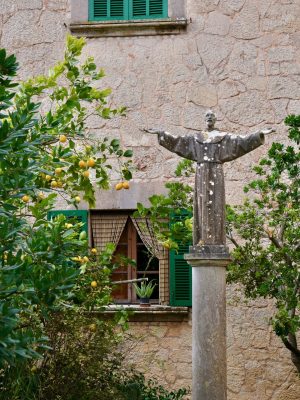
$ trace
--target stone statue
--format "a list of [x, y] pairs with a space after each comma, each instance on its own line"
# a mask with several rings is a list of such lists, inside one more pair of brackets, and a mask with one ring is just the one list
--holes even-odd
[[234, 134], [220, 131], [215, 128], [216, 117], [212, 111], [208, 110], [205, 115], [205, 118], [207, 130], [194, 133], [193, 135], [176, 136], [164, 131], [153, 129], [145, 129], [146, 132], [158, 135], [159, 144], [182, 157], [197, 162], [195, 179], [194, 200], [194, 217], [193, 240], [194, 246], [209, 246], [214, 245], [221, 246], [225, 246], [226, 239], [225, 224], [225, 190], [223, 169], [222, 164], [240, 157], [258, 147], [264, 143], [264, 136], [273, 132], [273, 129], [264, 129], [245, 136], [241, 136]]

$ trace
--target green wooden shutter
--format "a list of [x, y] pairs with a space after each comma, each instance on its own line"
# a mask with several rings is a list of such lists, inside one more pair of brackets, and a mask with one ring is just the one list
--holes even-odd
[[[170, 306], [185, 306], [192, 307], [192, 269], [189, 265], [184, 259], [184, 254], [189, 253], [189, 246], [193, 243], [178, 243], [179, 248], [177, 252], [173, 250], [170, 253]], [[181, 214], [172, 214], [170, 217], [170, 222], [171, 224], [177, 221], [191, 216], [187, 211], [183, 210]]]
[[88, 235], [88, 211], [86, 210], [53, 210], [48, 212], [48, 219], [50, 219], [56, 216], [61, 214], [66, 216], [66, 218], [71, 219], [71, 218], [75, 219], [79, 222], [83, 222], [84, 226], [83, 224], [82, 230], [86, 232]]
[[168, 0], [129, 0], [129, 19], [144, 19], [159, 18], [163, 18], [167, 17], [168, 9]]
[[89, 0], [89, 21], [106, 20], [119, 20], [128, 19], [128, 11], [129, 7], [128, 2], [130, 0]]

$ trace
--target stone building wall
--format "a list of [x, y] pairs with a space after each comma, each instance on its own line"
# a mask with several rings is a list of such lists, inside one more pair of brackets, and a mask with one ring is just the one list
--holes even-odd
[[[227, 326], [228, 400], [298, 400], [300, 392], [300, 382], [290, 361], [289, 353], [282, 345], [280, 340], [272, 331], [268, 323], [272, 310], [270, 304], [264, 300], [247, 303], [240, 299], [240, 294], [235, 286], [227, 289]], [[191, 361], [192, 337], [191, 316], [190, 312], [183, 320], [171, 322], [164, 320], [153, 322], [151, 314], [149, 314], [149, 321], [139, 322], [131, 322], [127, 344], [124, 350], [129, 363], [135, 365], [149, 377], [155, 377], [159, 382], [172, 388], [191, 387], [191, 374], [192, 368]]]
[[[91, 118], [89, 122], [91, 133], [98, 137], [110, 134], [121, 139], [123, 145], [133, 148], [137, 170], [134, 175], [133, 191], [126, 194], [127, 198], [120, 198], [125, 194], [109, 192], [105, 195], [99, 192], [98, 208], [110, 208], [112, 196], [117, 199], [116, 208], [132, 208], [134, 193], [138, 201], [143, 200], [143, 192], [139, 187], [153, 188], [156, 192], [163, 190], [163, 183], [173, 178], [173, 172], [178, 159], [172, 154], [157, 145], [155, 138], [140, 131], [143, 127], [162, 127], [173, 133], [187, 133], [203, 127], [203, 113], [210, 106], [217, 114], [219, 128], [233, 132], [251, 132], [262, 126], [275, 126], [278, 132], [276, 140], [286, 141], [286, 130], [282, 122], [287, 113], [300, 113], [300, 4], [299, 0], [186, 0], [186, 17], [189, 23], [185, 31], [171, 35], [100, 37], [88, 39], [84, 55], [93, 55], [98, 65], [105, 69], [107, 75], [102, 84], [113, 88], [113, 104], [128, 106], [127, 117], [105, 122]], [[246, 304], [235, 302], [235, 294], [228, 288], [228, 380], [229, 400], [295, 400], [300, 398], [299, 380], [295, 377], [288, 353], [272, 333], [268, 323], [271, 307], [266, 302]], [[46, 72], [49, 66], [61, 59], [71, 16], [71, 0], [0, 0], [0, 45], [17, 55], [21, 68], [21, 78]], [[142, 359], [149, 360], [144, 367], [172, 386], [190, 385], [190, 321], [183, 322], [131, 323], [133, 334], [145, 334], [145, 338], [136, 342], [137, 350], [131, 357], [140, 364]], [[273, 138], [268, 137], [264, 146], [225, 167], [228, 203], [239, 203], [243, 196], [242, 186], [252, 177], [251, 166], [265, 153]]]

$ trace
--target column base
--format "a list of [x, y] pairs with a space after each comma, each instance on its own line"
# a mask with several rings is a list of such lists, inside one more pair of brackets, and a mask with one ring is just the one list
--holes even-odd
[[230, 256], [228, 247], [224, 245], [203, 245], [201, 246], [197, 245], [195, 246], [189, 246], [189, 253], [184, 255], [184, 259], [193, 267], [202, 266], [212, 266], [217, 267], [215, 266], [225, 267], [232, 261]]

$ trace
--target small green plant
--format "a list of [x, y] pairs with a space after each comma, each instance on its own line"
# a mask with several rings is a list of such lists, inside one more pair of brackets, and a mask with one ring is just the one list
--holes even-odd
[[155, 282], [154, 284], [152, 279], [149, 283], [143, 282], [142, 281], [140, 286], [139, 286], [135, 283], [133, 284], [137, 294], [140, 298], [150, 298], [154, 290], [157, 285]]
[[136, 373], [132, 375], [125, 375], [118, 386], [119, 389], [122, 394], [124, 400], [180, 400], [184, 399], [189, 392], [189, 390], [185, 388], [180, 388], [179, 390], [171, 391], [167, 390], [162, 386], [158, 384], [156, 380], [151, 379], [147, 381], [144, 375], [140, 373]]

